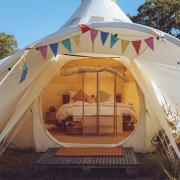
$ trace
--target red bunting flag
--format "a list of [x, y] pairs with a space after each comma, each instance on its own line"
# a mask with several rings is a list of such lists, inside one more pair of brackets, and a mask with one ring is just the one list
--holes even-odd
[[132, 43], [136, 51], [136, 52], [138, 56], [141, 46], [141, 40], [137, 40], [139, 41], [132, 41]]
[[94, 42], [97, 36], [99, 31], [95, 29], [91, 29], [91, 38], [92, 42]]
[[154, 50], [154, 39], [155, 38], [152, 37], [148, 38], [144, 40], [145, 42], [148, 46], [149, 47], [153, 50]]
[[46, 45], [44, 46], [39, 47], [39, 49], [41, 53], [41, 54], [45, 60], [46, 58], [48, 46]]
[[86, 24], [82, 24], [81, 23], [80, 28], [83, 34], [84, 33], [85, 33], [90, 30], [89, 26], [85, 25]]

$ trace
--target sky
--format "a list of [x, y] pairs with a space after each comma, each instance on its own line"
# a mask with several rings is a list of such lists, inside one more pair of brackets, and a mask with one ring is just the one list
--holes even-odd
[[[43, 37], [58, 30], [72, 14], [76, 10], [80, 4], [80, 0], [0, 0], [1, 9], [0, 12], [1, 21], [0, 24], [0, 32], [5, 32], [14, 35], [18, 43], [18, 48], [22, 48]], [[146, 1], [144, 0], [117, 0], [118, 4], [125, 13], [129, 13], [132, 15], [136, 14], [138, 7]]]

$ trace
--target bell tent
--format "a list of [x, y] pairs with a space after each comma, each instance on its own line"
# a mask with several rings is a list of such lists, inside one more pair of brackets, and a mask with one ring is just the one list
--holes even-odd
[[[1, 153], [5, 150], [8, 145], [15, 148], [20, 149], [32, 148], [39, 152], [45, 152], [48, 148], [59, 147], [85, 147], [89, 146], [102, 147], [114, 147], [118, 146], [129, 147], [133, 147], [136, 152], [151, 152], [156, 149], [155, 140], [157, 135], [163, 138], [164, 146], [169, 153], [174, 152], [180, 159], [180, 154], [174, 137], [179, 134], [178, 104], [180, 104], [180, 87], [178, 83], [180, 76], [180, 41], [177, 39], [165, 33], [155, 29], [134, 23], [127, 17], [113, 0], [84, 0], [76, 11], [68, 21], [57, 31], [19, 51], [15, 54], [0, 61], [0, 93], [1, 97], [0, 106], [0, 141]], [[170, 125], [176, 126], [175, 130], [172, 130]]]

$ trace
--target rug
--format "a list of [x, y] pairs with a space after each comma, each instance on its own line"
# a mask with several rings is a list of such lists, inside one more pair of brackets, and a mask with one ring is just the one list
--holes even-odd
[[104, 156], [108, 157], [108, 156], [112, 157], [113, 156], [115, 157], [124, 156], [124, 149], [121, 147], [70, 147], [66, 148], [61, 148], [57, 150], [55, 156], [70, 157], [78, 157], [97, 156]]

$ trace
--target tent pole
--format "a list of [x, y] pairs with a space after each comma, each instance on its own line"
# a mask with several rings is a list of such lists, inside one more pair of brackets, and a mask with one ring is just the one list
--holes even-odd
[[[116, 113], [116, 135], [118, 133], [117, 126], [117, 99], [115, 97], [115, 101], [116, 109], [115, 107]], [[115, 87], [116, 93], [117, 96], [117, 77], [116, 75], [115, 83], [116, 89]]]
[[97, 89], [96, 87], [97, 91], [97, 135], [99, 135], [99, 72], [97, 72], [97, 82], [96, 80], [97, 84]]
[[116, 96], [116, 75], [114, 75], [114, 134], [117, 134], [117, 109]]
[[[85, 115], [85, 109], [84, 109], [84, 105], [86, 104], [84, 103], [85, 101], [84, 91], [85, 91], [85, 84], [84, 84], [85, 83], [84, 81], [85, 81], [85, 76], [83, 72], [82, 83], [83, 84], [83, 103], [82, 104], [83, 104], [83, 118], [82, 118], [82, 125], [84, 127], [84, 115]], [[84, 130], [83, 130], [83, 135], [84, 135]], [[84, 129], [84, 128], [83, 129]]]

